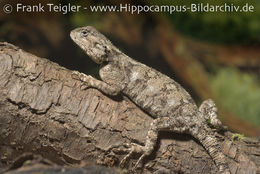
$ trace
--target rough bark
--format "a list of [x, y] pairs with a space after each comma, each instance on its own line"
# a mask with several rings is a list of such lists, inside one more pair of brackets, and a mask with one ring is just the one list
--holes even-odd
[[[81, 82], [71, 78], [71, 71], [45, 59], [37, 57], [22, 50], [8, 43], [0, 43], [0, 158], [2, 167], [12, 164], [17, 156], [26, 152], [30, 152], [41, 155], [45, 158], [57, 164], [71, 166], [84, 162], [118, 167], [119, 162], [126, 154], [119, 151], [124, 143], [135, 142], [143, 144], [152, 119], [126, 97], [122, 95], [112, 98], [103, 94], [99, 90], [93, 89], [81, 90]], [[218, 173], [212, 160], [201, 145], [191, 137], [187, 135], [178, 135], [167, 132], [163, 132], [153, 155], [146, 159], [143, 169], [140, 173], [152, 173], [162, 171], [169, 173]], [[250, 173], [260, 173], [260, 143], [256, 140], [246, 138], [240, 141], [232, 141], [230, 131], [223, 134], [216, 134], [222, 141], [222, 151], [227, 156], [231, 172], [235, 174]], [[137, 158], [136, 156], [126, 167], [129, 170]], [[121, 170], [122, 174], [128, 172], [128, 170]], [[118, 148], [110, 148], [114, 146], [118, 146]]]

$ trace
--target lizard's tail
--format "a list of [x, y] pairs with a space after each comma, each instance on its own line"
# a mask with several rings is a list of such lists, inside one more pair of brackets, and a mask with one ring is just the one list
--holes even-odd
[[226, 159], [224, 155], [221, 150], [219, 143], [216, 137], [212, 134], [208, 134], [208, 132], [210, 132], [213, 130], [207, 131], [207, 129], [211, 129], [209, 127], [205, 127], [205, 129], [199, 129], [199, 133], [193, 136], [199, 140], [203, 146], [207, 151], [214, 161], [219, 170], [220, 173], [226, 174], [230, 174], [230, 172], [228, 168], [228, 163], [227, 165]]

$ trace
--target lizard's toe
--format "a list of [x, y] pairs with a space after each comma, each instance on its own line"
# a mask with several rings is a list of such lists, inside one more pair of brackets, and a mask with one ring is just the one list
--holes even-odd
[[[119, 167], [124, 167], [126, 163], [131, 157], [134, 153], [143, 153], [143, 149], [144, 147], [140, 145], [133, 143], [131, 143], [131, 144], [127, 151], [129, 151], [129, 152], [121, 161], [119, 165], [121, 166]], [[134, 168], [136, 168], [138, 165], [139, 164], [136, 164]], [[139, 160], [138, 161], [141, 159], [139, 157]], [[140, 162], [136, 162], [138, 163]]]

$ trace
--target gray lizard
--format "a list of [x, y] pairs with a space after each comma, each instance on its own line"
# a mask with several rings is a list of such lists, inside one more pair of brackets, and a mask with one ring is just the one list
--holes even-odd
[[145, 147], [131, 142], [128, 153], [121, 162], [122, 165], [130, 158], [133, 153], [142, 153], [135, 166], [136, 167], [147, 156], [153, 151], [158, 137], [158, 132], [164, 130], [179, 133], [185, 133], [190, 135], [197, 139], [202, 144], [214, 161], [220, 173], [230, 173], [224, 155], [221, 151], [218, 140], [214, 135], [215, 132], [208, 124], [209, 119], [211, 125], [218, 127], [223, 126], [217, 116], [217, 109], [214, 102], [210, 99], [203, 102], [199, 108], [198, 108], [193, 100], [186, 90], [179, 84], [167, 76], [154, 69], [134, 60], [123, 53], [112, 44], [105, 36], [100, 33], [93, 27], [88, 26], [72, 30], [70, 35], [73, 41], [84, 50], [87, 55], [95, 62], [102, 65], [99, 71], [100, 77], [102, 81], [85, 74], [77, 72], [73, 72], [78, 78], [89, 86], [97, 89], [108, 95], [117, 95], [120, 93], [127, 96], [141, 108], [147, 112], [154, 119], [151, 124], [146, 138]]

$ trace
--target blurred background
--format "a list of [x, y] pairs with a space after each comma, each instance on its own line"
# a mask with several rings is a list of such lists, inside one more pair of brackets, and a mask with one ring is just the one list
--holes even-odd
[[[49, 59], [71, 70], [78, 70], [87, 74], [98, 76], [98, 66], [89, 59], [73, 42], [69, 36], [71, 30], [80, 26], [92, 25], [103, 33], [119, 48], [129, 56], [160, 71], [182, 84], [195, 100], [198, 105], [204, 100], [210, 98], [215, 100], [219, 109], [219, 117], [232, 131], [237, 132], [253, 137], [259, 137], [260, 129], [260, 9], [260, 1], [256, 0], [247, 1], [254, 6], [254, 12], [175, 12], [171, 14], [164, 12], [144, 12], [139, 14], [127, 12], [92, 12], [85, 10], [64, 14], [57, 12], [14, 12], [7, 14], [2, 10], [3, 6], [8, 3], [14, 7], [18, 1], [0, 1], [0, 41], [9, 42], [35, 55]], [[23, 0], [22, 5], [31, 5], [52, 3], [64, 5], [68, 4], [85, 6], [96, 5], [117, 5], [123, 4], [134, 5], [188, 5], [192, 3], [206, 3], [206, 0], [187, 0], [183, 1], [163, 0], [138, 0], [134, 1], [126, 0], [107, 0], [101, 1], [91, 0], [87, 1], [79, 0], [70, 1], [66, 0], [43, 0], [39, 1]], [[210, 2], [215, 4], [246, 5], [246, 1], [238, 0], [219, 0]]]

